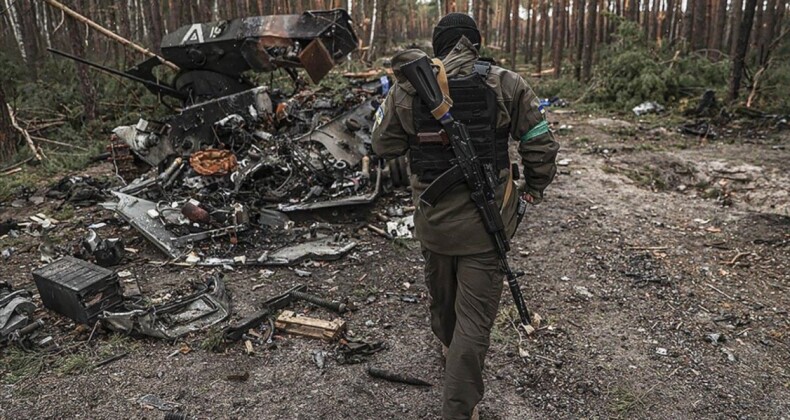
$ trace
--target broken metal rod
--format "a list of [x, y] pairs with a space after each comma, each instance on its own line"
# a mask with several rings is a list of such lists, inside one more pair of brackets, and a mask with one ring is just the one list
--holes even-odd
[[347, 304], [341, 302], [337, 302], [326, 299], [313, 295], [300, 291], [292, 291], [292, 296], [297, 299], [305, 301], [341, 314], [347, 311]]

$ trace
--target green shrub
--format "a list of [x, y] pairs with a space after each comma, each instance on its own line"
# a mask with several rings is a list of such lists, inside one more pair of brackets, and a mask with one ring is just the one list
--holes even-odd
[[615, 41], [601, 50], [591, 87], [587, 100], [618, 110], [629, 109], [645, 101], [656, 101], [665, 105], [686, 97], [696, 96], [709, 89], [725, 92], [729, 69], [729, 61], [713, 62], [704, 57], [693, 55], [674, 57], [674, 51], [651, 49], [644, 39], [644, 35], [634, 22], [621, 22], [615, 35]]

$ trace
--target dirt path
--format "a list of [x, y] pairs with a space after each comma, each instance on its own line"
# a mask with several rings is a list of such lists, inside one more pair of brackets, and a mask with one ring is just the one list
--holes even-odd
[[[508, 320], [515, 315], [506, 292], [487, 364], [487, 394], [480, 413], [483, 419], [597, 418], [780, 418], [790, 412], [790, 253], [789, 180], [790, 139], [700, 141], [666, 132], [593, 125], [584, 116], [552, 116], [553, 121], [574, 127], [558, 136], [563, 145], [562, 159], [569, 159], [549, 192], [546, 204], [533, 208], [515, 243], [514, 264], [530, 273], [523, 281], [526, 300], [548, 323], [533, 337], [522, 342]], [[436, 343], [429, 332], [426, 291], [421, 275], [421, 256], [415, 246], [393, 244], [350, 223], [341, 227], [361, 242], [354, 254], [338, 262], [305, 266], [312, 276], [300, 279], [292, 270], [280, 269], [268, 280], [252, 269], [225, 273], [236, 315], [252, 312], [256, 303], [301, 282], [318, 294], [359, 302], [360, 309], [344, 316], [354, 337], [386, 341], [388, 349], [371, 357], [370, 363], [410, 373], [436, 384], [428, 389], [371, 380], [365, 372], [367, 365], [339, 365], [332, 356], [334, 346], [306, 339], [285, 336], [247, 356], [241, 343], [214, 354], [201, 348], [205, 333], [174, 343], [100, 335], [86, 344], [90, 331], [78, 331], [64, 319], [42, 311], [51, 334], [70, 352], [46, 358], [42, 373], [29, 375], [8, 365], [22, 360], [20, 353], [3, 353], [0, 418], [163, 418], [162, 411], [142, 407], [137, 400], [148, 393], [176, 403], [197, 418], [335, 419], [438, 418], [442, 375]], [[138, 278], [144, 293], [154, 297], [205, 275], [205, 270], [153, 266], [146, 261], [162, 257], [135, 233], [110, 225], [142, 252], [125, 268]], [[17, 287], [34, 288], [29, 273], [38, 263], [37, 239], [0, 239], [0, 250], [14, 245], [19, 250], [0, 266], [0, 275]], [[88, 224], [109, 217], [105, 211], [79, 210], [57, 233], [66, 242], [80, 238]], [[42, 208], [1, 209], [0, 219], [38, 213]], [[81, 369], [123, 350], [129, 356], [100, 368]], [[327, 366], [321, 371], [311, 359], [314, 349], [331, 352]], [[329, 320], [332, 314], [299, 304], [296, 308]], [[416, 295], [419, 303], [406, 303], [397, 296]], [[248, 379], [236, 382], [227, 376], [249, 373]], [[711, 344], [709, 334], [720, 334], [719, 342]], [[529, 356], [519, 357], [519, 346]], [[266, 284], [253, 292], [252, 285]]]

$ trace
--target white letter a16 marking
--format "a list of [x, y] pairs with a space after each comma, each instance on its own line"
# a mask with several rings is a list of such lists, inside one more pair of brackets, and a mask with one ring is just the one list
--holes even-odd
[[182, 45], [183, 44], [198, 42], [204, 42], [203, 33], [201, 24], [193, 24], [188, 30], [182, 41]]

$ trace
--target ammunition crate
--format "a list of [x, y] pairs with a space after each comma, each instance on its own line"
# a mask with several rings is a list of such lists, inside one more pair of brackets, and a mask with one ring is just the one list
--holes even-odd
[[101, 312], [116, 307], [122, 303], [122, 297], [117, 276], [114, 272], [86, 261], [69, 256], [67, 256], [32, 272], [39, 293], [44, 306], [49, 309], [82, 324], [91, 325]]

